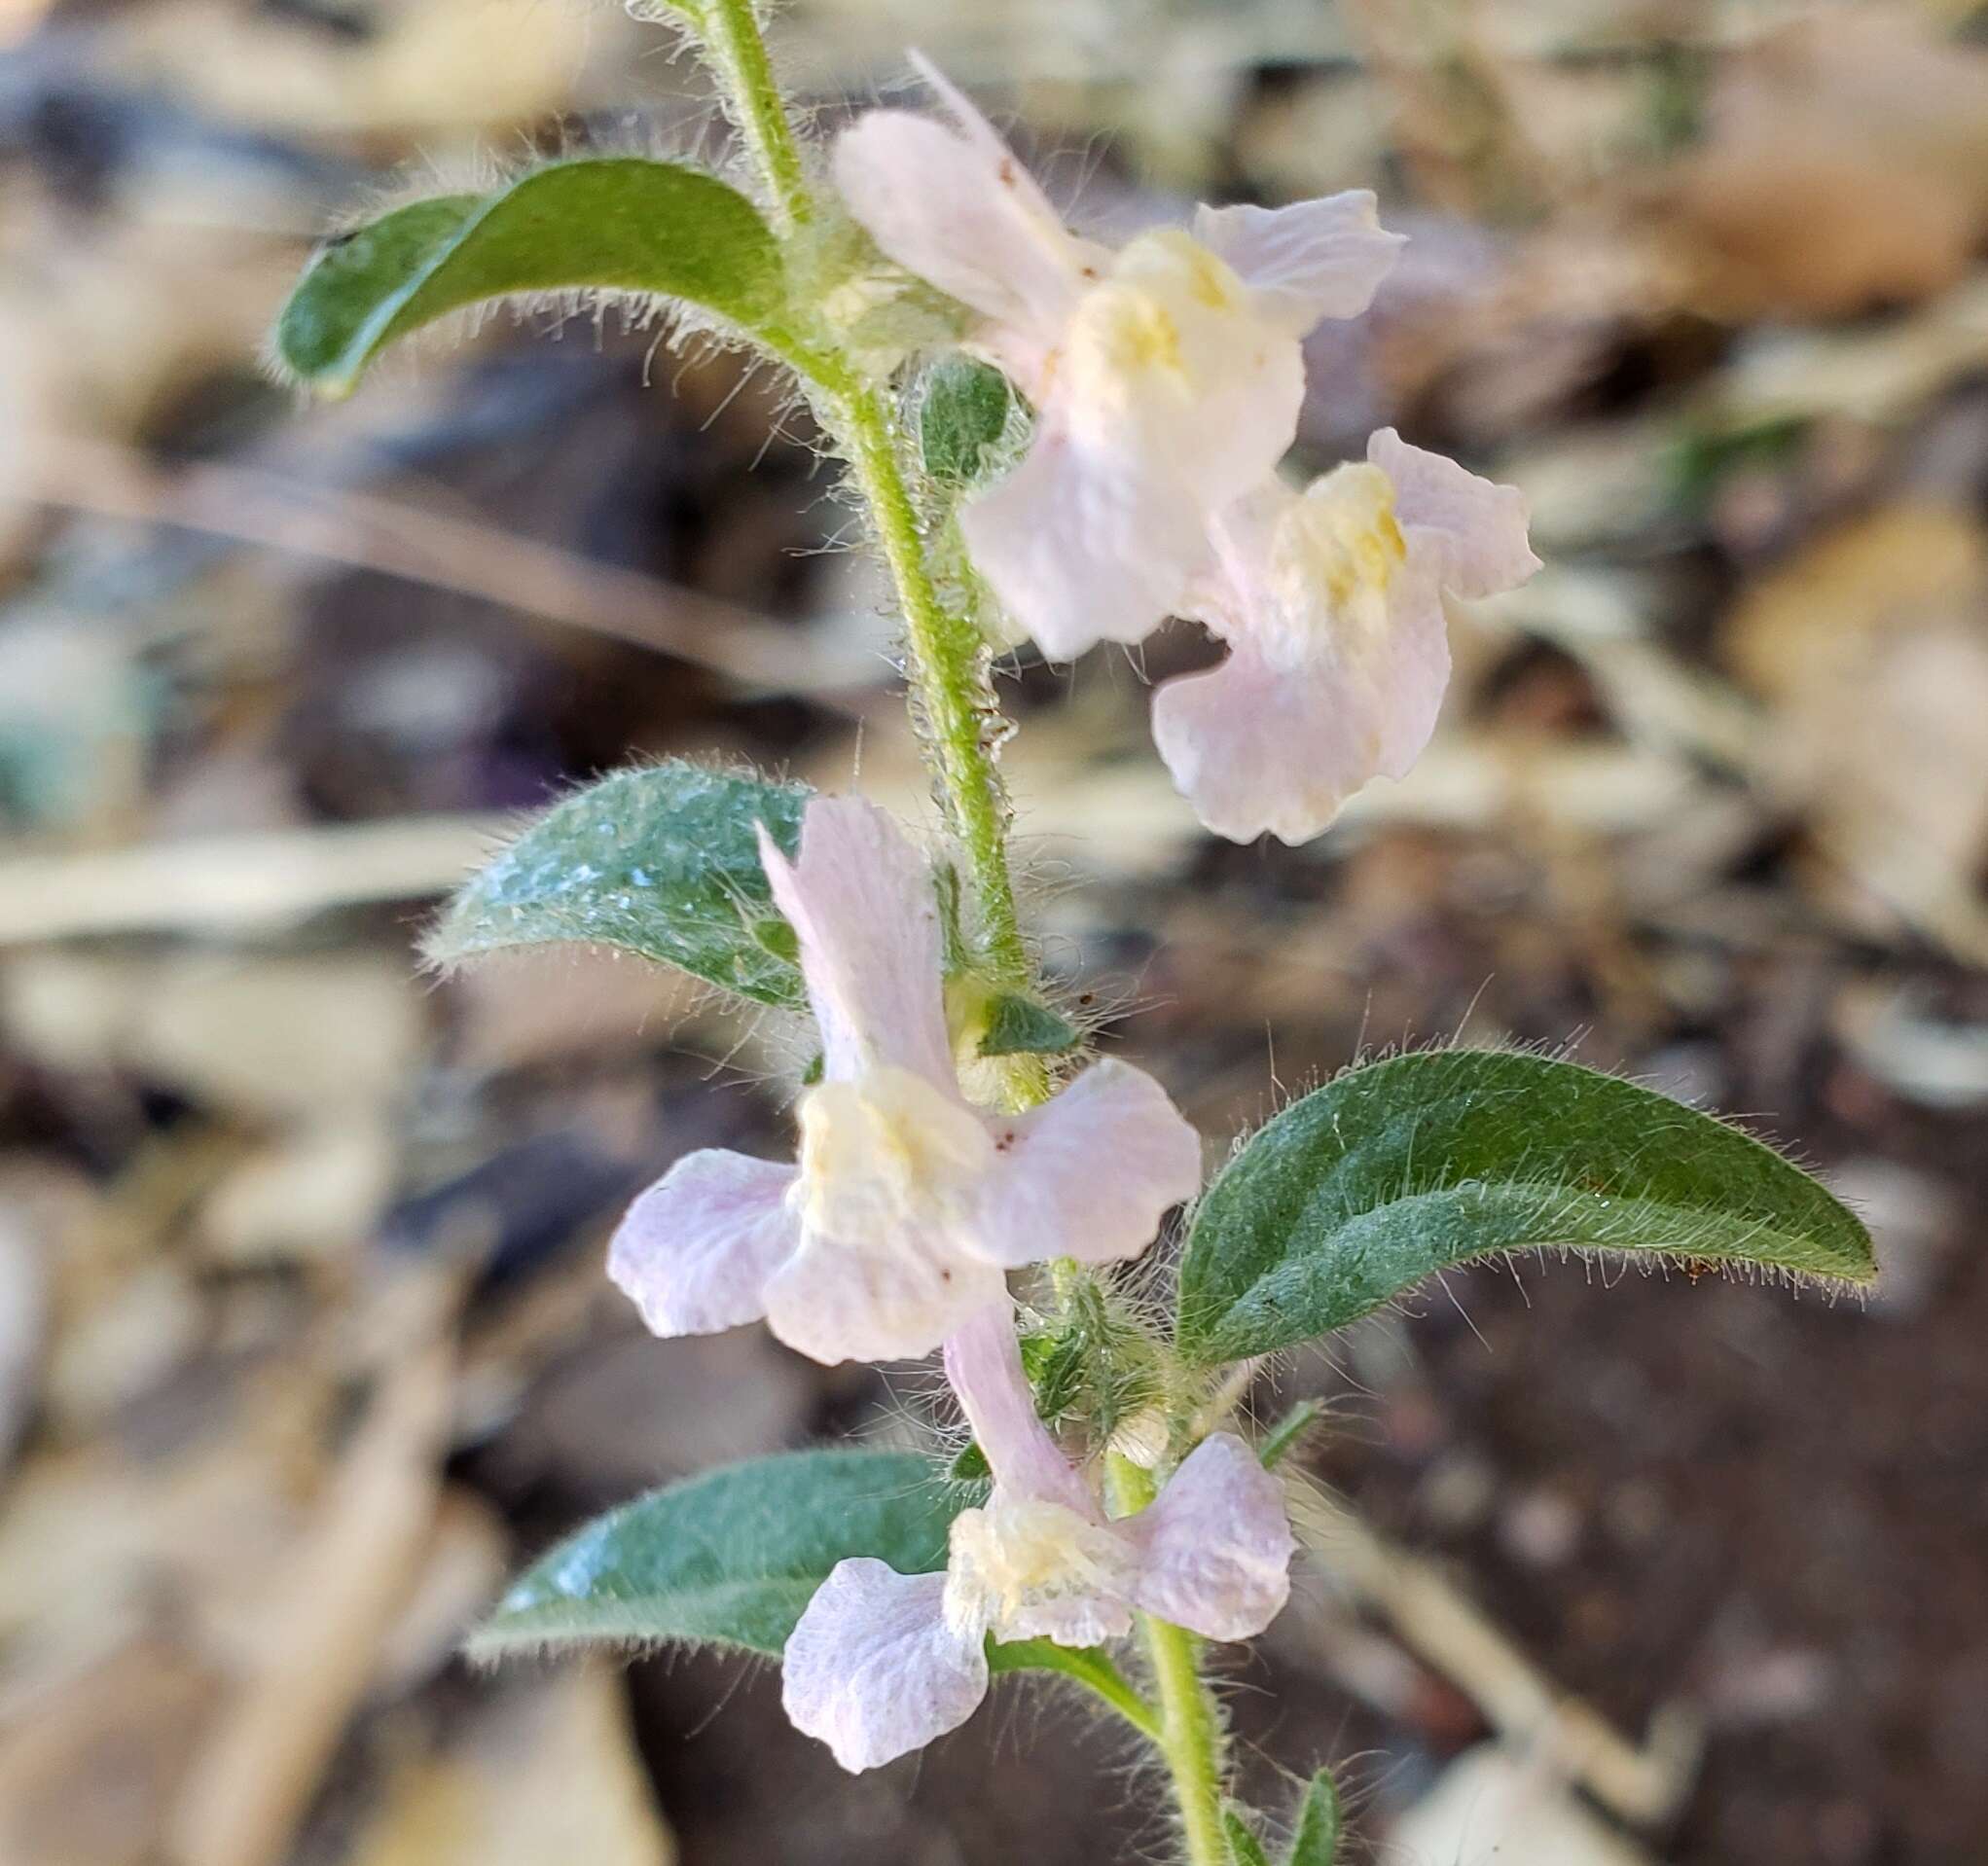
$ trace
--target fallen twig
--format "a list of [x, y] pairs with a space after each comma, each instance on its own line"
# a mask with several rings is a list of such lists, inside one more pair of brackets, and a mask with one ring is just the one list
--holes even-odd
[[423, 1326], [386, 1364], [377, 1394], [289, 1572], [276, 1624], [288, 1629], [284, 1643], [239, 1690], [204, 1743], [176, 1806], [168, 1840], [169, 1857], [186, 1866], [271, 1866], [285, 1858], [345, 1723], [364, 1692], [430, 1535], [441, 1492], [442, 1453], [452, 1401], [452, 1354], [444, 1331], [452, 1309], [439, 1289], [415, 1291]]
[[327, 909], [364, 903], [427, 898], [451, 889], [484, 857], [504, 826], [500, 818], [478, 814], [414, 816], [374, 824], [171, 840], [117, 850], [21, 857], [0, 862], [0, 946], [96, 935], [138, 932], [235, 931], [290, 922]]
[[1550, 1753], [1566, 1775], [1617, 1816], [1640, 1825], [1659, 1824], [1680, 1809], [1695, 1773], [1701, 1743], [1696, 1719], [1681, 1707], [1666, 1707], [1653, 1719], [1648, 1742], [1640, 1748], [1621, 1736], [1594, 1708], [1561, 1691], [1483, 1612], [1456, 1590], [1432, 1564], [1389, 1544], [1350, 1510], [1326, 1497], [1309, 1481], [1295, 1476], [1286, 1486], [1294, 1528], [1302, 1544], [1317, 1556], [1328, 1578], [1342, 1585], [1365, 1608], [1382, 1616], [1407, 1647], [1467, 1694], [1500, 1736], [1518, 1748]]
[[821, 638], [818, 630], [780, 625], [741, 606], [489, 525], [379, 496], [307, 484], [268, 472], [214, 461], [157, 467], [127, 447], [82, 437], [39, 432], [19, 442], [24, 477], [18, 490], [38, 503], [144, 522], [170, 524], [383, 573], [558, 621], [701, 665], [749, 688], [820, 697], [876, 685], [888, 674], [888, 663], [872, 647]]

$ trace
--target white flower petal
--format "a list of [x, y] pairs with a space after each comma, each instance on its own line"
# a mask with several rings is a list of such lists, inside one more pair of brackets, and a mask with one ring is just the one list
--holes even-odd
[[1243, 1441], [1226, 1433], [1210, 1436], [1181, 1463], [1152, 1506], [1116, 1525], [1136, 1547], [1140, 1564], [1132, 1595], [1139, 1608], [1215, 1640], [1250, 1638], [1269, 1625], [1289, 1597], [1289, 1562], [1295, 1547], [1280, 1484]]
[[1011, 1495], [998, 1484], [986, 1507], [961, 1511], [953, 1521], [944, 1608], [952, 1625], [986, 1629], [1001, 1641], [1046, 1638], [1069, 1646], [1090, 1645], [1127, 1633], [1133, 1622], [1129, 1597], [1139, 1557], [1114, 1525], [1104, 1523], [1090, 1500], [1082, 1513], [1058, 1503]]
[[892, 260], [1043, 349], [1053, 345], [1080, 287], [1084, 255], [1036, 183], [971, 103], [925, 61], [919, 66], [958, 122], [957, 130], [924, 116], [899, 110], [871, 110], [838, 138], [833, 157], [834, 181], [852, 213]]
[[973, 559], [1017, 627], [1054, 660], [1072, 660], [1101, 641], [1135, 643], [1152, 631], [1180, 599], [1208, 553], [1199, 506], [1187, 486], [1130, 453], [1078, 443], [1047, 409], [1029, 452], [1003, 482], [965, 504], [959, 521]]
[[1209, 528], [1211, 556], [1202, 574], [1195, 579], [1178, 613], [1200, 623], [1224, 639], [1245, 639], [1277, 599], [1272, 584], [1272, 552], [1280, 529], [1299, 502], [1301, 494], [1280, 477], [1272, 474], [1212, 517]]
[[[1074, 1591], [1046, 1595], [1019, 1605], [1005, 1620], [1000, 1634], [1006, 1640], [1048, 1639], [1060, 1645], [1076, 1648], [1091, 1646], [1126, 1636], [1133, 1628], [1133, 1609], [1129, 1600], [1109, 1591]], [[1098, 1533], [1118, 1540], [1109, 1528]]]
[[885, 1064], [851, 1080], [823, 1081], [805, 1092], [800, 1102], [802, 1188], [798, 1196], [810, 1230], [852, 1241], [901, 1236], [909, 1244], [927, 1233], [941, 1240], [954, 1233], [997, 1156], [986, 1120], [950, 1088], [905, 1069]]
[[948, 1338], [944, 1346], [945, 1374], [1003, 1496], [1057, 1504], [1092, 1520], [1099, 1515], [1094, 1497], [1037, 1416], [1032, 1392], [1021, 1361], [1012, 1305], [1003, 1293], [1002, 1299], [980, 1310]]
[[797, 861], [790, 863], [761, 827], [761, 857], [775, 899], [799, 938], [801, 964], [823, 1044], [823, 1070], [826, 1080], [849, 1080], [879, 1065], [906, 1068], [953, 1091], [957, 1083], [942, 999], [940, 924], [928, 865], [887, 813], [858, 797], [813, 799], [805, 812]]
[[1161, 228], [1139, 234], [1113, 258], [1107, 276], [1081, 296], [1066, 334], [1050, 402], [1079, 449], [1112, 452], [1153, 473], [1160, 464], [1206, 514], [1236, 500], [1269, 474], [1293, 441], [1304, 393], [1304, 364], [1299, 341], [1261, 314], [1255, 296], [1224, 262], [1179, 229]]
[[766, 1318], [774, 1333], [790, 1347], [827, 1365], [846, 1360], [876, 1362], [915, 1358], [931, 1352], [977, 1310], [1006, 1297], [1004, 1274], [998, 1270], [949, 1250], [945, 1238], [886, 1231], [848, 1240], [827, 1238], [804, 1228], [801, 1246], [769, 1281], [765, 1290]]
[[1444, 456], [1406, 444], [1392, 427], [1377, 431], [1369, 441], [1368, 459], [1386, 473], [1395, 487], [1395, 512], [1413, 553], [1428, 557], [1441, 588], [1465, 598], [1489, 596], [1519, 586], [1541, 566], [1528, 540], [1528, 502], [1520, 489], [1483, 480]]
[[1248, 205], [1198, 208], [1194, 228], [1196, 237], [1225, 261], [1256, 296], [1259, 313], [1293, 336], [1302, 337], [1323, 318], [1348, 319], [1363, 313], [1397, 258], [1406, 237], [1381, 229], [1372, 192], [1355, 190], [1272, 209]]
[[853, 1773], [875, 1768], [922, 1746], [965, 1722], [986, 1696], [989, 1678], [982, 1638], [948, 1627], [943, 1611], [945, 1574], [901, 1576], [881, 1561], [859, 1557], [839, 1562], [801, 1615], [783, 1654], [783, 1705], [794, 1727], [829, 1744], [839, 1765]]
[[1154, 696], [1154, 739], [1178, 788], [1210, 830], [1235, 842], [1248, 842], [1266, 831], [1294, 845], [1321, 834], [1351, 798], [1376, 776], [1402, 776], [1429, 739], [1448, 679], [1450, 659], [1442, 608], [1427, 579], [1409, 568], [1398, 575], [1399, 589], [1390, 605], [1388, 638], [1363, 665], [1324, 655], [1297, 667], [1272, 665], [1246, 637], [1238, 640], [1227, 660], [1211, 671], [1169, 681]]
[[785, 1201], [797, 1169], [727, 1151], [702, 1150], [687, 1156], [634, 1201], [613, 1237], [608, 1255], [608, 1275], [636, 1305], [651, 1332], [664, 1337], [711, 1333], [757, 1319], [765, 1312], [765, 1285], [800, 1245], [800, 1225]]
[[1151, 1242], [1164, 1212], [1199, 1190], [1202, 1163], [1201, 1139], [1151, 1075], [1113, 1058], [1093, 1064], [1044, 1105], [1021, 1115], [994, 1120], [996, 1161], [985, 1181], [973, 1234], [978, 1249], [1010, 1269], [1063, 1255], [1092, 1264], [1135, 1257]]

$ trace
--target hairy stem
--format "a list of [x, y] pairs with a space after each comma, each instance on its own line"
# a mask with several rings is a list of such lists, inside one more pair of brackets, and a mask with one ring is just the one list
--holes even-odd
[[[1229, 1866], [1229, 1851], [1221, 1821], [1224, 1740], [1220, 1715], [1201, 1670], [1201, 1640], [1187, 1630], [1143, 1613], [1139, 1616], [1160, 1719], [1156, 1746], [1174, 1780], [1187, 1866]], [[1113, 1453], [1108, 1465], [1114, 1506], [1121, 1516], [1147, 1506], [1157, 1492], [1151, 1473]]]
[[[987, 677], [985, 641], [972, 618], [951, 611], [938, 591], [904, 465], [904, 444], [893, 403], [839, 346], [821, 345], [799, 364], [819, 393], [819, 406], [868, 507], [900, 603], [909, 652], [908, 677], [952, 829], [962, 846], [973, 882], [988, 962], [1000, 981], [1021, 987], [1030, 979], [1029, 955], [1020, 928], [1006, 845], [1010, 807], [991, 749], [998, 718]], [[816, 211], [795, 135], [773, 75], [753, 0], [697, 0], [695, 12], [712, 66], [787, 232], [811, 223]], [[1037, 1066], [1011, 1069], [1015, 1097], [1023, 1103], [1040, 1098], [1047, 1087]]]
[[808, 224], [814, 216], [814, 203], [792, 126], [772, 70], [754, 0], [695, 0], [690, 13], [729, 104], [733, 120], [764, 180], [784, 233]]
[[930, 571], [915, 505], [904, 474], [895, 415], [875, 387], [852, 380], [838, 399], [838, 425], [857, 485], [869, 504], [881, 545], [894, 581], [905, 623], [911, 686], [952, 822], [971, 872], [989, 961], [1003, 982], [1024, 985], [1030, 972], [1007, 857], [1008, 802], [986, 738], [994, 709], [985, 672], [985, 643], [973, 620], [951, 611], [940, 596]]
[[1071, 1648], [1045, 1638], [992, 1645], [989, 1652], [990, 1669], [994, 1673], [1039, 1668], [1060, 1672], [1090, 1690], [1156, 1746], [1162, 1740], [1162, 1727], [1158, 1713], [1102, 1651], [1096, 1648]]

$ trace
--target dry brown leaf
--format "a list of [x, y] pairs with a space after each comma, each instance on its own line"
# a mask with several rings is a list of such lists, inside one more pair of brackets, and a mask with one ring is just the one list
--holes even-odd
[[427, 1681], [455, 1657], [466, 1634], [492, 1604], [506, 1580], [510, 1561], [510, 1535], [502, 1519], [473, 1492], [457, 1487], [444, 1492], [415, 1584], [380, 1647], [378, 1668], [369, 1690], [371, 1700], [391, 1702]]
[[65, 1317], [45, 1377], [43, 1394], [53, 1428], [67, 1438], [100, 1426], [122, 1407], [149, 1392], [190, 1357], [203, 1336], [205, 1312], [183, 1267], [162, 1258], [142, 1265], [80, 1312]]
[[48, 1267], [46, 1246], [28, 1209], [10, 1200], [0, 1199], [0, 1472], [8, 1466], [36, 1399], [37, 1376], [43, 1353], [48, 1321]]
[[[1975, 882], [1988, 839], [1988, 634], [1977, 624], [1934, 622], [1896, 642], [1856, 679], [1831, 687], [1793, 722], [1776, 723], [1787, 772], [1810, 790], [1810, 824], [1823, 854], [1878, 898], [1881, 915], [1858, 915], [1864, 923], [1883, 928], [1895, 909], [1977, 963], [1988, 963], [1988, 918]], [[1839, 893], [1827, 873], [1817, 878], [1830, 894]]]
[[573, 947], [492, 953], [448, 982], [448, 994], [461, 1012], [453, 1059], [470, 1069], [493, 1072], [589, 1058], [596, 1062], [649, 1049], [697, 1006], [704, 991], [687, 975], [609, 951]]
[[1787, 330], [1754, 334], [1728, 367], [1707, 386], [1699, 408], [1709, 431], [1837, 414], [1861, 423], [1896, 425], [1917, 414], [1929, 399], [1988, 365], [1988, 275], [1977, 270], [1959, 286], [1906, 317], [1846, 331]]
[[115, 52], [116, 65], [132, 78], [166, 87], [214, 113], [283, 131], [416, 133], [451, 126], [516, 125], [567, 107], [590, 55], [611, 59], [633, 43], [630, 26], [610, 13], [538, 4], [538, 0], [408, 0], [364, 14], [369, 29], [359, 35], [326, 32], [295, 18], [234, 0], [156, 0], [127, 16], [130, 24]]
[[258, 1150], [227, 1174], [202, 1203], [198, 1219], [207, 1256], [220, 1263], [236, 1266], [288, 1260], [326, 1261], [350, 1259], [369, 1238], [393, 1190], [399, 1146], [393, 1128], [373, 1110], [358, 1110], [346, 1117], [316, 1120]]
[[1881, 982], [1864, 982], [1846, 988], [1834, 1005], [1831, 1022], [1836, 1036], [1863, 1068], [1897, 1094], [1930, 1108], [1954, 1111], [1975, 1110], [1988, 1102], [1988, 1023], [1939, 1017], [1914, 993]]
[[355, 953], [298, 959], [260, 959], [232, 955], [199, 955], [157, 962], [46, 953], [20, 957], [6, 969], [3, 1007], [18, 1042], [43, 1060], [69, 1069], [126, 1068], [171, 1086], [218, 1109], [245, 1116], [326, 1120], [339, 1112], [378, 1108], [402, 1093], [421, 1037], [421, 996], [402, 958]]
[[268, 1604], [266, 1578], [294, 1547], [306, 1517], [301, 1502], [317, 1481], [318, 1446], [334, 1397], [332, 1369], [299, 1352], [277, 1374], [243, 1383], [233, 1404], [216, 1403], [206, 1431], [173, 1441], [155, 1457], [145, 1457], [106, 1436], [69, 1451], [45, 1452], [25, 1461], [0, 1512], [0, 1635], [8, 1642], [0, 1685], [9, 1694], [32, 1690], [35, 1679], [71, 1670], [78, 1657], [102, 1651], [101, 1626], [140, 1625], [163, 1613], [199, 1648], [228, 1664], [250, 1665], [285, 1633]]
[[[295, 264], [296, 246], [234, 227], [80, 217], [70, 202], [38, 199], [24, 183], [13, 213], [0, 216], [0, 411], [25, 424], [0, 452], [0, 490], [12, 484], [31, 495], [43, 477], [36, 436], [64, 430], [127, 436], [195, 381], [216, 370], [240, 370], [253, 363], [273, 305], [280, 303]], [[12, 525], [20, 509], [0, 504], [0, 520]]]
[[1736, 607], [1725, 629], [1725, 653], [1741, 678], [1775, 704], [1799, 703], [1806, 691], [1860, 672], [1877, 643], [1919, 627], [1928, 611], [1970, 600], [1988, 574], [1988, 540], [1975, 518], [1942, 504], [1889, 505], [1819, 537], [1755, 584]]
[[550, 1862], [585, 1862], [585, 1866], [671, 1866], [677, 1850], [652, 1801], [645, 1773], [633, 1747], [622, 1687], [612, 1671], [577, 1665], [503, 1685], [458, 1729], [444, 1755], [416, 1767], [398, 1783], [388, 1804], [347, 1856], [348, 1866], [549, 1866]]
[[1900, 7], [1847, 7], [1815, 12], [1722, 61], [1710, 108], [1708, 142], [1682, 163], [1664, 195], [1662, 231], [1696, 278], [1699, 302], [1727, 316], [1825, 316], [1857, 311], [1876, 303], [1918, 300], [1959, 279], [1988, 221], [1988, 53], [1940, 37], [1921, 11]]
[[264, 932], [335, 908], [363, 903], [428, 898], [446, 893], [484, 860], [507, 828], [502, 818], [480, 814], [418, 816], [374, 823], [335, 824], [286, 832], [192, 837], [106, 851], [22, 856], [0, 863], [0, 944], [16, 945], [130, 931]]
[[1875, 932], [1886, 930], [1899, 913], [1970, 958], [1988, 957], [1988, 915], [1975, 886], [1988, 837], [1988, 536], [1971, 517], [1935, 507], [1898, 506], [1878, 512], [1814, 544], [1753, 590], [1731, 618], [1727, 652], [1751, 684], [1772, 701], [1758, 769], [1771, 791], [1800, 812], [1824, 860], [1811, 879], [1833, 905]]
[[162, 1638], [144, 1638], [124, 1646], [0, 1723], [0, 1856], [15, 1866], [141, 1866], [150, 1861], [165, 1811], [220, 1693], [220, 1678], [195, 1655]]
[[169, 1824], [168, 1855], [186, 1866], [273, 1866], [284, 1857], [345, 1724], [380, 1663], [380, 1650], [404, 1606], [433, 1528], [440, 1489], [440, 1463], [452, 1411], [452, 1351], [436, 1334], [445, 1301], [439, 1289], [408, 1284], [415, 1312], [401, 1318], [411, 1338], [385, 1349], [386, 1373], [302, 1545], [286, 1562], [272, 1621], [285, 1634], [220, 1714], [191, 1770]]
[[1548, 1756], [1530, 1756], [1488, 1743], [1469, 1751], [1450, 1765], [1419, 1803], [1391, 1826], [1391, 1850], [1404, 1860], [1445, 1866], [1496, 1866], [1519, 1858], [1528, 1866], [1655, 1866], [1652, 1855], [1619, 1836], [1581, 1805]]

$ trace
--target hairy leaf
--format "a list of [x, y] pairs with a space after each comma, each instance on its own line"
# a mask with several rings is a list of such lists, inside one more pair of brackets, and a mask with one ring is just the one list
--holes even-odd
[[1354, 1070], [1290, 1106], [1260, 1130], [1213, 1182], [1193, 1222], [1181, 1271], [1177, 1339], [1189, 1357], [1211, 1364], [1272, 1351], [1345, 1325], [1445, 1268], [1500, 1252], [1539, 1248], [1647, 1253], [1713, 1264], [1750, 1264], [1844, 1283], [1868, 1283], [1876, 1270], [1868, 1238], [1858, 1219], [1809, 1176], [1753, 1138], [1651, 1091], [1571, 1064], [1521, 1054], [1440, 1051], [1407, 1056]]
[[391, 341], [452, 311], [507, 295], [603, 289], [692, 303], [780, 347], [787, 296], [778, 245], [751, 201], [713, 176], [680, 164], [635, 158], [596, 158], [554, 163], [488, 195], [454, 195], [418, 201], [330, 241], [314, 257], [278, 319], [274, 343], [280, 361], [309, 386], [334, 396], [348, 392], [373, 358]]
[[1065, 1054], [1080, 1043], [1082, 1034], [1065, 1018], [1038, 999], [1019, 992], [998, 992], [989, 1004], [986, 1028], [978, 1044], [978, 1054], [986, 1059], [1021, 1054]]
[[1285, 1866], [1335, 1866], [1342, 1827], [1342, 1811], [1335, 1780], [1328, 1770], [1319, 1770], [1306, 1790]]
[[763, 822], [780, 848], [793, 854], [810, 793], [806, 788], [676, 761], [613, 774], [570, 795], [539, 818], [467, 882], [447, 908], [428, 940], [429, 955], [447, 965], [504, 949], [561, 942], [604, 945], [673, 966], [761, 1004], [796, 1004], [804, 996], [792, 931], [777, 914], [760, 862], [755, 826]]
[[658, 1489], [595, 1521], [538, 1561], [511, 1587], [469, 1645], [473, 1655], [491, 1656], [522, 1647], [590, 1643], [716, 1642], [777, 1657], [805, 1606], [840, 1560], [874, 1556], [903, 1573], [930, 1572], [945, 1566], [950, 1523], [974, 1493], [937, 1480], [928, 1461], [915, 1454], [838, 1449], [783, 1453], [723, 1468]]
[[1233, 1807], [1224, 1807], [1221, 1813], [1224, 1834], [1232, 1866], [1272, 1866], [1268, 1854], [1241, 1812]]
[[1075, 1419], [1098, 1441], [1107, 1440], [1126, 1421], [1162, 1398], [1163, 1384], [1154, 1345], [1095, 1272], [1079, 1271], [1066, 1281], [1055, 1311], [1041, 1327], [1028, 1329], [1021, 1337], [1022, 1359], [1032, 1388], [1038, 1415], [1050, 1424]]
[[974, 486], [993, 475], [1000, 461], [1015, 402], [1006, 377], [997, 370], [960, 354], [940, 360], [925, 377], [919, 408], [920, 444], [926, 474], [938, 485], [957, 490]]

